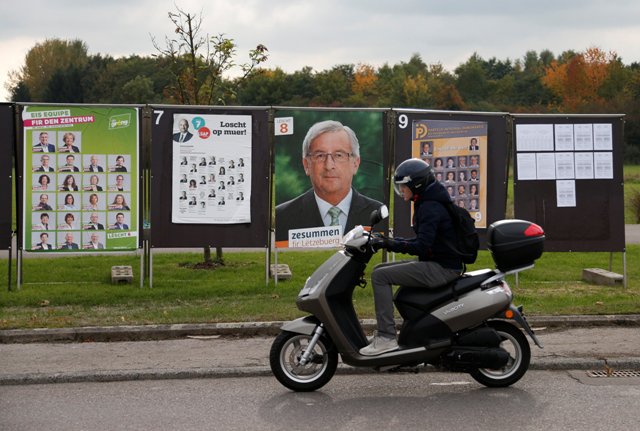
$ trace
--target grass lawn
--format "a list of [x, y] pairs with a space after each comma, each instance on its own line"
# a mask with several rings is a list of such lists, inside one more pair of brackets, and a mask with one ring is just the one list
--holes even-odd
[[[278, 262], [288, 264], [294, 274], [291, 280], [265, 284], [265, 252], [225, 253], [226, 264], [213, 270], [193, 270], [183, 264], [200, 262], [202, 253], [154, 254], [153, 288], [139, 289], [140, 258], [134, 255], [68, 256], [28, 258], [23, 260], [23, 288], [18, 291], [7, 291], [7, 260], [0, 260], [0, 329], [47, 327], [66, 327], [100, 325], [121, 325], [288, 320], [303, 315], [295, 308], [295, 297], [307, 278], [333, 251], [287, 251], [279, 253]], [[582, 282], [582, 268], [609, 268], [610, 253], [545, 253], [535, 267], [520, 274], [517, 285], [512, 275], [508, 279], [515, 293], [515, 303], [524, 305], [527, 314], [605, 314], [640, 313], [640, 245], [630, 245], [627, 250], [628, 288], [596, 286]], [[630, 205], [631, 197], [640, 192], [640, 166], [625, 166], [625, 223], [635, 223], [639, 212]], [[371, 288], [355, 290], [354, 303], [360, 318], [374, 318]], [[133, 285], [111, 285], [110, 280], [111, 266], [131, 265], [135, 274]], [[494, 267], [489, 252], [481, 252], [477, 263], [468, 269]], [[612, 271], [623, 274], [622, 253], [614, 253]], [[513, 190], [510, 186], [507, 215], [512, 215]], [[16, 272], [14, 258], [12, 276], [15, 286]], [[369, 272], [379, 260], [370, 263]]]
[[[294, 276], [291, 280], [265, 285], [265, 256], [263, 252], [226, 253], [226, 264], [213, 270], [188, 269], [184, 264], [201, 261], [201, 254], [154, 254], [153, 288], [139, 288], [139, 258], [135, 256], [89, 256], [24, 259], [23, 286], [19, 291], [7, 291], [6, 259], [0, 280], [0, 329], [48, 327], [67, 327], [101, 325], [124, 325], [289, 320], [302, 315], [294, 306], [297, 293], [313, 270], [333, 252], [329, 251], [279, 252], [278, 261], [289, 265]], [[515, 304], [524, 304], [527, 314], [611, 314], [640, 313], [640, 245], [629, 246], [627, 254], [628, 288], [591, 285], [581, 281], [582, 268], [595, 267], [608, 269], [610, 253], [545, 253], [535, 267], [520, 274], [517, 284], [513, 276], [507, 278], [515, 294]], [[374, 318], [372, 291], [368, 286], [355, 291], [354, 303], [360, 318]], [[110, 285], [110, 268], [115, 265], [131, 265], [134, 271], [134, 284]], [[489, 252], [481, 251], [477, 262], [468, 269], [493, 267]], [[622, 273], [622, 253], [613, 253], [613, 272]], [[380, 260], [371, 262], [368, 271]]]
[[626, 165], [624, 168], [624, 191], [625, 213], [625, 224], [635, 224], [640, 223], [640, 166], [636, 165]]

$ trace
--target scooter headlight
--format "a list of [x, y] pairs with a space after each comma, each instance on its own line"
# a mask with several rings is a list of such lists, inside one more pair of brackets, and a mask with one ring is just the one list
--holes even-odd
[[358, 225], [348, 232], [348, 233], [344, 235], [340, 242], [342, 246], [360, 247], [366, 243], [368, 238], [368, 234], [365, 234], [364, 226]]

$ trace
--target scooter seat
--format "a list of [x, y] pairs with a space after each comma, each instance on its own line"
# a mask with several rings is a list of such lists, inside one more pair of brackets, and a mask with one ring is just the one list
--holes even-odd
[[452, 283], [436, 289], [431, 289], [420, 287], [413, 287], [401, 286], [397, 291], [394, 298], [395, 305], [402, 317], [406, 320], [410, 320], [415, 318], [419, 315], [430, 312], [433, 309], [477, 288], [486, 280], [496, 274], [492, 271], [488, 271], [473, 275], [464, 275]]

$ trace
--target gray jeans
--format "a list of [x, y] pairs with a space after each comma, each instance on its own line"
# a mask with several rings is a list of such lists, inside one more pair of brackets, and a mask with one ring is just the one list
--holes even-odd
[[373, 285], [378, 334], [388, 338], [395, 338], [396, 334], [394, 319], [394, 310], [392, 285], [398, 285], [410, 287], [423, 287], [427, 289], [433, 289], [444, 286], [459, 277], [461, 272], [444, 268], [436, 262], [414, 261], [381, 263], [375, 267], [371, 275], [372, 287]]

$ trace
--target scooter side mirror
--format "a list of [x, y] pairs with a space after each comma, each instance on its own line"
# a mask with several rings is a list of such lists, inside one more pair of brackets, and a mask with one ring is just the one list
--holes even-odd
[[389, 217], [389, 211], [386, 205], [382, 205], [381, 207], [371, 212], [370, 217], [370, 225], [373, 226], [385, 219]]

